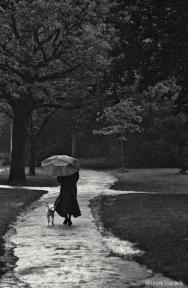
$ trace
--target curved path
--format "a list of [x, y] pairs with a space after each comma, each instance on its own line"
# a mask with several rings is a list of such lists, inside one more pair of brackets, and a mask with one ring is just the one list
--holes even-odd
[[[109, 184], [113, 182], [114, 178], [107, 173], [83, 170], [81, 176], [78, 187], [78, 199], [82, 213], [82, 217], [73, 220], [73, 226], [70, 227], [62, 225], [63, 219], [56, 214], [54, 227], [46, 226], [45, 201], [52, 203], [59, 192], [59, 187], [43, 188], [50, 192], [44, 195], [40, 200], [36, 202], [24, 213], [19, 216], [16, 223], [11, 226], [5, 237], [7, 253], [14, 252], [14, 256], [18, 258], [16, 266], [4, 275], [0, 282], [0, 288], [58, 288], [62, 287], [69, 288], [109, 288], [140, 287], [155, 287], [159, 286], [158, 282], [163, 280], [163, 287], [169, 287], [168, 279], [158, 274], [154, 274], [145, 268], [130, 260], [130, 254], [140, 252], [133, 249], [130, 243], [116, 239], [110, 236], [104, 238], [95, 224], [88, 205], [89, 200], [102, 193], [113, 194], [120, 194], [120, 192], [109, 190]], [[110, 252], [119, 252], [125, 256], [123, 259]]]

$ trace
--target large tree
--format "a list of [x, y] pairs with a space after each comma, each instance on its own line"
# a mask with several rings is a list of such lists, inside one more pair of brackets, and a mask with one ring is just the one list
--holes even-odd
[[0, 98], [6, 101], [12, 109], [14, 115], [13, 138], [13, 142], [10, 173], [9, 180], [25, 179], [25, 156], [26, 130], [33, 110], [44, 107], [61, 107], [65, 98], [69, 96], [64, 92], [69, 85], [80, 75], [87, 76], [97, 74], [99, 78], [107, 62], [106, 58], [109, 47], [108, 42], [108, 35], [104, 21], [105, 14], [107, 11], [107, 1], [80, 1], [66, 0], [62, 1], [54, 0], [1, 0], [0, 6]]

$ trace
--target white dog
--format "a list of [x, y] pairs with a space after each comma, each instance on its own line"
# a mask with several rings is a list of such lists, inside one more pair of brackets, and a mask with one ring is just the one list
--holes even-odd
[[53, 227], [54, 223], [54, 215], [55, 209], [54, 204], [50, 204], [46, 203], [47, 212], [46, 210], [47, 214], [48, 226], [50, 224], [50, 220], [51, 220], [51, 224]]

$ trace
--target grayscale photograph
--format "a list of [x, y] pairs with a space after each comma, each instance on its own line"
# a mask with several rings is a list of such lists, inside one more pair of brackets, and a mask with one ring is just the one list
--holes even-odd
[[0, 0], [0, 288], [188, 288], [188, 0]]

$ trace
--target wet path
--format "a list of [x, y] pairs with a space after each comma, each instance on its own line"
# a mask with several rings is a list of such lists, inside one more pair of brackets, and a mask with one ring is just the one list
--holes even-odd
[[108, 173], [89, 171], [81, 171], [81, 177], [78, 188], [78, 199], [82, 213], [82, 217], [73, 220], [73, 226], [70, 227], [62, 225], [63, 219], [56, 215], [54, 227], [47, 226], [45, 207], [45, 201], [52, 203], [59, 192], [59, 187], [48, 188], [44, 188], [44, 190], [48, 189], [49, 193], [45, 195], [38, 201], [34, 203], [32, 208], [18, 217], [17, 221], [10, 229], [6, 236], [7, 242], [7, 251], [10, 251], [11, 245], [14, 245], [14, 255], [18, 258], [15, 269], [4, 275], [0, 282], [0, 288], [16, 288], [20, 287], [25, 288], [58, 288], [62, 287], [69, 288], [109, 288], [140, 287], [156, 287], [160, 285], [149, 285], [152, 283], [163, 280], [164, 282], [169, 280], [153, 273], [145, 268], [132, 261], [118, 257], [112, 255], [111, 250], [117, 252], [118, 248], [126, 257], [126, 254], [136, 253], [128, 243], [111, 237], [103, 237], [96, 227], [88, 205], [89, 200], [102, 193], [109, 193], [107, 194], [120, 193], [108, 189], [109, 184], [115, 180]]

